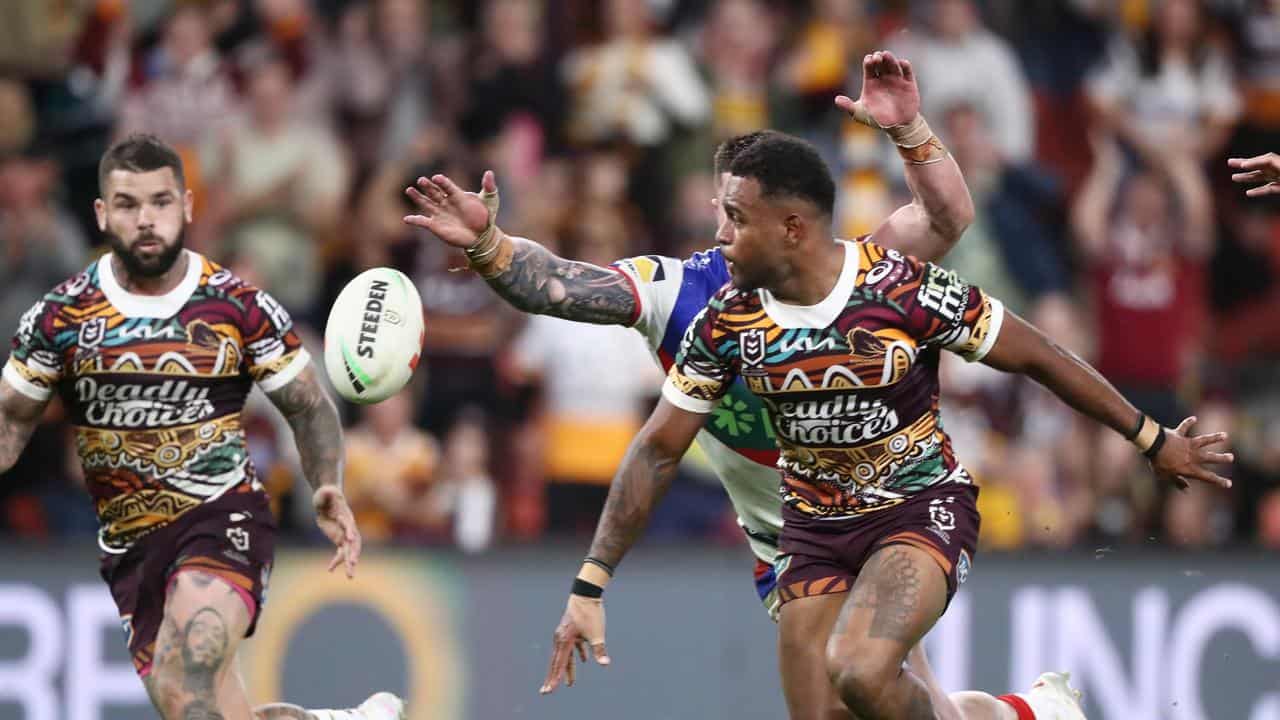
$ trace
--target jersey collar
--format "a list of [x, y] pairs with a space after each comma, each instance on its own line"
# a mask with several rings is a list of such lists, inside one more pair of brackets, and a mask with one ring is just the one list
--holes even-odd
[[143, 318], [166, 318], [174, 316], [186, 303], [198, 287], [202, 271], [201, 257], [190, 250], [183, 250], [188, 262], [185, 275], [179, 284], [171, 291], [163, 295], [144, 295], [132, 293], [122, 287], [114, 274], [110, 254], [104, 255], [98, 262], [98, 273], [100, 286], [106, 298], [124, 317]]

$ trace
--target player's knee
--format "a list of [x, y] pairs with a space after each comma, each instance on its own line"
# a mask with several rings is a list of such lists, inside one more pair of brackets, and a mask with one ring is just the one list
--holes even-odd
[[834, 637], [827, 643], [826, 660], [828, 676], [843, 699], [853, 707], [876, 707], [881, 693], [891, 686], [893, 678], [901, 665], [888, 658], [881, 658], [855, 641]]
[[182, 704], [185, 681], [182, 668], [175, 663], [157, 662], [153, 667], [146, 684], [151, 700], [157, 711], [164, 720], [176, 720], [182, 717], [183, 711]]

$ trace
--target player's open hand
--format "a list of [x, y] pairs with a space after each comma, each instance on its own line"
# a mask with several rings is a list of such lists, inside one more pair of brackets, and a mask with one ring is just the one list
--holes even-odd
[[496, 217], [499, 199], [495, 177], [492, 171], [486, 171], [482, 180], [482, 190], [479, 194], [464, 191], [446, 176], [438, 174], [430, 178], [420, 177], [414, 186], [407, 187], [405, 192], [421, 213], [403, 217], [406, 224], [427, 229], [448, 244], [461, 248], [468, 248], [475, 244], [479, 237]]
[[1251, 197], [1280, 194], [1280, 155], [1274, 152], [1250, 158], [1232, 158], [1228, 160], [1229, 167], [1243, 172], [1232, 173], [1231, 178], [1234, 182], [1244, 184], [1258, 184], [1258, 186], [1247, 189], [1245, 194]]
[[356, 566], [361, 552], [362, 540], [352, 512], [341, 490], [331, 485], [325, 485], [316, 490], [313, 496], [313, 505], [318, 526], [337, 549], [328, 569], [331, 573], [339, 564], [345, 565], [345, 571], [348, 578], [353, 578]]
[[1232, 463], [1234, 459], [1233, 453], [1213, 450], [1214, 446], [1221, 448], [1228, 440], [1227, 432], [1219, 432], [1206, 435], [1190, 436], [1190, 430], [1198, 419], [1193, 416], [1186, 419], [1174, 430], [1166, 430], [1166, 441], [1150, 464], [1159, 477], [1184, 490], [1189, 487], [1190, 481], [1195, 480], [1227, 488], [1231, 487], [1231, 481], [1209, 470], [1208, 465]]
[[860, 122], [875, 127], [882, 128], [909, 123], [920, 111], [920, 96], [910, 61], [897, 59], [890, 51], [878, 51], [864, 56], [862, 92], [857, 102], [844, 95], [838, 95], [834, 103]]
[[575, 683], [575, 649], [584, 664], [587, 660], [587, 645], [590, 645], [592, 654], [599, 665], [606, 666], [611, 662], [605, 647], [605, 614], [602, 600], [571, 594], [564, 614], [553, 636], [553, 652], [547, 675], [539, 691], [543, 695], [553, 692], [563, 678], [568, 687]]

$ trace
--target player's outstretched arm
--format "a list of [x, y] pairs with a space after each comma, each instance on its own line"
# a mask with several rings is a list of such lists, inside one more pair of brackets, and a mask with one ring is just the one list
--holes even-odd
[[405, 223], [428, 230], [447, 243], [466, 251], [470, 264], [502, 298], [521, 311], [598, 324], [630, 324], [637, 315], [636, 299], [628, 280], [618, 271], [560, 257], [533, 241], [508, 235], [495, 225], [499, 196], [492, 171], [484, 173], [480, 194], [464, 192], [444, 174], [420, 179], [405, 191], [421, 213], [404, 217]]
[[1073, 408], [1124, 435], [1144, 452], [1159, 477], [1185, 490], [1192, 479], [1230, 488], [1232, 482], [1209, 469], [1208, 465], [1233, 462], [1233, 454], [1211, 449], [1227, 442], [1229, 436], [1222, 432], [1191, 437], [1190, 430], [1197, 418], [1188, 417], [1175, 429], [1163, 428], [1132, 406], [1113, 386], [1085, 361], [1057, 344], [1015, 314], [1006, 310], [997, 340], [982, 362], [1001, 370], [1027, 375], [1047, 388]]
[[1257, 185], [1246, 190], [1246, 195], [1253, 197], [1280, 194], [1280, 154], [1272, 152], [1249, 158], [1232, 158], [1227, 161], [1230, 168], [1241, 171], [1232, 174], [1231, 178], [1235, 183]]
[[6, 380], [0, 380], [0, 472], [6, 472], [16, 463], [42, 416], [48, 401], [38, 401], [20, 392]]
[[306, 480], [313, 490], [313, 501], [317, 524], [337, 549], [329, 567], [330, 571], [343, 563], [348, 577], [352, 577], [361, 552], [362, 541], [352, 513], [342, 492], [344, 457], [342, 428], [337, 409], [318, 379], [314, 367], [308, 366], [300, 375], [279, 389], [268, 393], [269, 398], [286, 419], [292, 429]]
[[906, 179], [912, 195], [912, 202], [899, 208], [876, 229], [872, 236], [878, 244], [927, 261], [938, 261], [953, 247], [976, 216], [973, 201], [958, 165], [929, 128], [920, 114], [920, 95], [910, 61], [896, 58], [891, 52], [883, 51], [864, 56], [862, 93], [857, 102], [840, 94], [834, 103], [859, 122], [884, 131], [893, 139], [903, 159]]
[[598, 664], [607, 665], [610, 661], [605, 645], [605, 616], [602, 598], [604, 588], [612, 577], [613, 570], [644, 531], [654, 508], [670, 486], [678, 464], [706, 419], [706, 415], [683, 410], [662, 398], [638, 435], [632, 442], [614, 479], [587, 558], [575, 579], [565, 612], [553, 635], [553, 651], [547, 675], [540, 689], [541, 695], [553, 692], [562, 679], [571, 687], [575, 679], [574, 650], [585, 663], [588, 644]]

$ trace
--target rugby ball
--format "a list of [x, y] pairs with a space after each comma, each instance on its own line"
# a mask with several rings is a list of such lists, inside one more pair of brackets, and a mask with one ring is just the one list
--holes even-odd
[[330, 381], [340, 396], [353, 402], [364, 404], [380, 402], [400, 391], [409, 381], [417, 366], [425, 337], [423, 309], [419, 294], [408, 276], [392, 268], [379, 267], [362, 272], [345, 286], [333, 304], [326, 324], [324, 342], [325, 368]]

